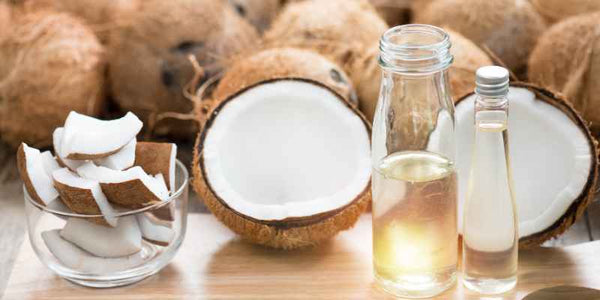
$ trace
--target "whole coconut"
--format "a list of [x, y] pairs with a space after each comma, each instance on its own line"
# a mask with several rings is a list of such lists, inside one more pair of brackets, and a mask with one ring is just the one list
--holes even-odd
[[0, 39], [0, 135], [3, 140], [14, 146], [24, 142], [36, 147], [44, 147], [52, 145], [52, 129], [61, 126], [69, 112], [73, 110], [93, 116], [100, 112], [103, 101], [103, 91], [105, 62], [103, 48], [93, 32], [77, 19], [67, 14], [38, 11], [34, 13], [13, 16], [13, 23], [9, 32]]
[[520, 74], [524, 73], [528, 57], [538, 38], [546, 28], [546, 23], [529, 2], [524, 0], [498, 0], [492, 1], [470, 0], [436, 0], [426, 6], [424, 10], [415, 12], [415, 22], [448, 27], [460, 33], [480, 46], [487, 46], [513, 71]]
[[258, 35], [255, 29], [238, 15], [228, 2], [208, 0], [181, 0], [173, 1], [150, 0], [141, 2], [137, 10], [120, 16], [130, 21], [113, 32], [111, 38], [109, 72], [112, 94], [116, 102], [122, 109], [132, 111], [142, 118], [155, 135], [166, 135], [179, 138], [192, 138], [197, 128], [194, 122], [170, 119], [154, 124], [154, 120], [163, 112], [188, 113], [193, 111], [193, 103], [184, 97], [183, 90], [198, 71], [193, 68], [190, 58], [192, 55], [201, 68], [201, 83], [222, 70], [225, 62], [233, 56], [256, 45], [258, 41]]
[[533, 82], [564, 94], [567, 98], [591, 125], [591, 129], [596, 135], [600, 135], [600, 88], [598, 84], [600, 80], [600, 25], [598, 21], [600, 13], [593, 13], [569, 18], [552, 26], [547, 32], [543, 34], [531, 55], [528, 66], [529, 70], [529, 79]]
[[49, 9], [61, 12], [66, 12], [85, 20], [96, 33], [102, 42], [106, 43], [109, 36], [109, 31], [114, 29], [121, 25], [116, 23], [118, 14], [124, 11], [129, 11], [134, 10], [137, 6], [140, 0], [24, 0], [23, 5], [26, 11], [30, 11], [42, 9], [46, 10]]
[[267, 29], [282, 7], [282, 0], [228, 0], [234, 7], [237, 13], [242, 17], [248, 20], [251, 24], [255, 26], [260, 33]]
[[373, 114], [371, 104], [377, 101], [379, 91], [381, 72], [377, 64], [379, 38], [387, 28], [385, 21], [379, 16], [373, 6], [366, 0], [356, 0], [352, 1], [340, 0], [321, 1], [317, 0], [307, 0], [288, 4], [274, 21], [271, 27], [265, 34], [264, 40], [266, 45], [271, 47], [290, 46], [313, 49], [335, 61], [347, 72], [357, 90], [361, 110], [371, 119]]
[[596, 0], [571, 0], [567, 1], [563, 0], [529, 0], [540, 14], [548, 21], [552, 23], [557, 22], [566, 18], [577, 15], [584, 14], [600, 10], [600, 1]]

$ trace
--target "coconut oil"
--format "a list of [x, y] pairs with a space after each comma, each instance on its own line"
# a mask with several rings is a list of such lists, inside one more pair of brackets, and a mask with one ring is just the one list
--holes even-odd
[[391, 154], [382, 159], [373, 172], [373, 248], [374, 266], [376, 278], [383, 288], [396, 295], [410, 297], [428, 297], [440, 293], [454, 283], [457, 263], [456, 194], [456, 176], [453, 163], [441, 155], [425, 151], [404, 151]]
[[466, 288], [485, 294], [494, 294], [506, 292], [514, 287], [517, 281], [517, 267], [518, 243], [516, 207], [512, 190], [512, 181], [508, 143], [507, 121], [508, 117], [508, 101], [505, 96], [508, 91], [508, 72], [498, 67], [490, 67], [496, 69], [478, 71], [477, 77], [496, 75], [483, 84], [488, 90], [478, 91], [475, 107], [475, 138], [467, 198], [464, 207], [463, 238], [463, 266], [464, 270], [463, 281]]

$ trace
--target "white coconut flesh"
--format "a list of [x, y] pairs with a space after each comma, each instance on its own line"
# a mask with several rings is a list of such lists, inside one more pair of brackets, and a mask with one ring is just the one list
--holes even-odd
[[143, 251], [139, 251], [131, 255], [114, 258], [110, 258], [98, 257], [82, 249], [61, 237], [59, 229], [42, 232], [41, 236], [50, 252], [61, 262], [66, 266], [81, 272], [97, 274], [126, 270], [144, 263], [144, 255]]
[[61, 148], [62, 140], [64, 133], [64, 127], [59, 127], [54, 130], [53, 135], [53, 145], [56, 156], [59, 158], [61, 163], [66, 167], [73, 171], [77, 169], [80, 166], [86, 162], [84, 161], [67, 159], [65, 155], [62, 152]]
[[62, 168], [52, 173], [53, 180], [67, 186], [84, 190], [88, 190], [91, 194], [97, 206], [107, 223], [113, 227], [117, 225], [118, 218], [114, 217], [115, 211], [101, 190], [100, 185], [98, 181], [80, 177], [73, 173], [67, 168]]
[[368, 128], [359, 116], [352, 110], [333, 92], [314, 83], [297, 80], [281, 80], [259, 84], [244, 91], [225, 102], [210, 124], [203, 142], [202, 161], [207, 181], [214, 194], [231, 209], [250, 218], [267, 221], [306, 217], [340, 209], [359, 197], [368, 186], [371, 174], [370, 155], [370, 142]]
[[73, 217], [68, 219], [65, 226], [60, 232], [62, 238], [97, 256], [104, 257], [117, 257], [131, 255], [141, 250], [141, 241], [142, 237], [139, 225], [135, 216], [126, 216], [120, 217], [117, 226], [109, 227], [93, 223], [83, 219]]
[[[515, 199], [518, 207], [519, 231], [520, 237], [526, 237], [542, 231], [550, 227], [563, 216], [583, 191], [589, 178], [594, 159], [589, 140], [581, 129], [563, 112], [550, 104], [536, 98], [535, 94], [526, 88], [510, 87], [509, 100], [508, 141]], [[474, 135], [474, 94], [456, 105], [457, 151], [457, 166], [459, 185], [459, 212], [462, 213], [462, 206], [466, 198]], [[462, 214], [458, 218], [462, 230]]]
[[103, 183], [121, 183], [133, 180], [140, 180], [146, 188], [162, 201], [168, 198], [169, 194], [168, 190], [162, 176], [158, 177], [153, 177], [145, 173], [141, 167], [137, 166], [123, 171], [115, 170], [101, 166], [97, 166], [92, 162], [88, 161], [78, 168], [77, 169], [77, 173], [83, 178], [94, 180]]
[[114, 153], [129, 143], [141, 130], [143, 123], [133, 113], [129, 112], [123, 117], [115, 120], [101, 120], [71, 111], [65, 122], [63, 135], [60, 144], [60, 149], [61, 157], [70, 158], [77, 155], [82, 156], [107, 156]]
[[176, 191], [175, 175], [176, 171], [176, 163], [177, 149], [177, 145], [173, 143], [171, 145], [171, 151], [169, 163], [169, 174], [165, 174], [165, 176], [168, 176], [168, 181], [167, 185], [170, 190], [171, 194], [174, 194]]
[[135, 157], [135, 152], [137, 141], [134, 137], [130, 142], [127, 143], [124, 147], [114, 154], [111, 155], [104, 158], [98, 159], [94, 161], [97, 165], [107, 167], [116, 170], [123, 170], [131, 167], [134, 165]]
[[23, 143], [22, 148], [24, 152], [25, 162], [25, 167], [27, 175], [35, 192], [44, 205], [47, 205], [57, 198], [59, 194], [54, 187], [51, 175], [53, 171], [57, 169], [57, 164], [52, 155], [47, 152], [42, 153], [37, 149], [29, 147], [27, 144]]

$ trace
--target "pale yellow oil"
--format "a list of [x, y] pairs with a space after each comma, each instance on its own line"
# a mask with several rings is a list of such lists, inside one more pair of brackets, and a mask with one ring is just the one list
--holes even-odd
[[454, 283], [457, 263], [457, 207], [456, 175], [453, 163], [441, 155], [423, 151], [408, 151], [394, 153], [385, 157], [373, 170], [373, 253], [375, 274], [378, 282], [382, 288], [398, 296], [411, 297], [427, 297], [440, 293]]
[[512, 181], [509, 164], [510, 160], [507, 132], [506, 113], [501, 111], [483, 111], [476, 114], [476, 133], [468, 192], [464, 207], [463, 238], [463, 283], [469, 288], [484, 294], [493, 294], [502, 293], [511, 289], [515, 286], [517, 278], [517, 266], [518, 242], [516, 209], [511, 185]]

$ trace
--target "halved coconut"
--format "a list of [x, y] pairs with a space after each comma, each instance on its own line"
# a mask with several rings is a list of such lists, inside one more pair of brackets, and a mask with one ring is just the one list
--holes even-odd
[[117, 218], [114, 217], [115, 213], [112, 207], [102, 192], [98, 181], [89, 179], [82, 178], [73, 173], [66, 168], [62, 168], [53, 172], [54, 185], [59, 193], [61, 198], [65, 205], [75, 213], [95, 215], [103, 214], [104, 218], [88, 218], [89, 220], [102, 225], [109, 225], [113, 227], [117, 225]]
[[223, 223], [249, 241], [271, 247], [287, 249], [313, 245], [333, 236], [339, 231], [350, 228], [367, 206], [370, 198], [370, 128], [361, 114], [338, 94], [321, 84], [313, 81], [296, 79], [281, 79], [261, 82], [243, 89], [223, 99], [217, 99], [218, 103], [197, 141], [193, 166], [195, 177], [194, 186], [208, 207]]
[[57, 168], [56, 162], [49, 152], [40, 153], [40, 151], [34, 148], [29, 147], [26, 143], [22, 143], [17, 152], [17, 165], [21, 178], [28, 193], [33, 200], [42, 205], [47, 205], [59, 196], [53, 185], [51, 173]]
[[415, 18], [414, 22], [428, 24], [450, 28], [460, 33], [480, 46], [487, 46], [514, 72], [523, 73], [527, 63], [527, 59], [538, 38], [546, 28], [546, 23], [529, 2], [524, 0], [496, 0], [492, 1], [470, 0], [434, 0], [426, 6], [425, 10], [415, 11]]
[[135, 161], [137, 140], [134, 138], [117, 152], [107, 157], [95, 160], [95, 163], [100, 166], [104, 166], [112, 169], [119, 170], [123, 170], [129, 168], [133, 166]]
[[85, 161], [77, 160], [73, 160], [65, 158], [61, 151], [62, 138], [64, 133], [64, 127], [59, 127], [54, 130], [53, 135], [53, 145], [54, 151], [56, 155], [56, 159], [60, 166], [65, 167], [70, 169], [68, 170], [74, 171], [80, 166], [85, 163]]
[[99, 225], [89, 222], [81, 218], [77, 218], [73, 217], [68, 219], [65, 226], [60, 232], [62, 238], [97, 256], [104, 257], [117, 257], [131, 255], [141, 250], [141, 234], [140, 227], [135, 216], [125, 216], [119, 218], [117, 226], [113, 228]]
[[62, 156], [68, 159], [78, 160], [97, 159], [109, 156], [116, 153], [129, 143], [139, 133], [142, 128], [143, 124], [133, 113], [129, 112], [121, 118], [113, 120], [102, 120], [91, 117], [72, 111], [67, 118], [65, 122], [63, 135], [60, 145], [60, 152]]
[[[563, 232], [581, 216], [594, 194], [598, 168], [596, 144], [586, 124], [565, 100], [545, 90], [527, 84], [517, 83], [511, 86], [508, 96], [509, 100], [508, 141], [515, 199], [518, 206], [520, 246], [525, 247], [537, 245]], [[465, 199], [468, 182], [474, 133], [474, 95], [469, 95], [456, 103], [457, 153], [456, 162], [458, 174], [459, 192], [459, 213]], [[461, 216], [458, 224], [462, 224]]]
[[172, 228], [169, 227], [167, 222], [162, 222], [155, 217], [149, 214], [141, 214], [136, 216], [142, 235], [143, 239], [155, 244], [162, 246], [167, 246], [172, 240], [174, 236], [174, 232]]
[[99, 182], [103, 192], [109, 201], [129, 208], [140, 208], [165, 200], [168, 196], [168, 191], [163, 181], [158, 180], [146, 174], [142, 168], [138, 166], [123, 171], [115, 170], [104, 167], [97, 166], [91, 162], [87, 162], [77, 169], [77, 172], [81, 177]]
[[66, 266], [81, 272], [100, 274], [119, 271], [126, 270], [139, 265], [144, 262], [144, 255], [143, 251], [139, 251], [132, 255], [113, 258], [108, 258], [98, 257], [78, 247], [61, 237], [59, 229], [42, 232], [41, 236], [49, 250], [58, 260]]
[[140, 142], [136, 147], [135, 152], [135, 165], [141, 167], [146, 173], [154, 175], [163, 174], [161, 177], [166, 180], [166, 186], [172, 193], [175, 192], [175, 167], [177, 151], [177, 146], [173, 143]]

